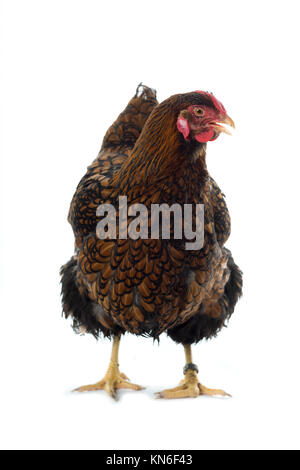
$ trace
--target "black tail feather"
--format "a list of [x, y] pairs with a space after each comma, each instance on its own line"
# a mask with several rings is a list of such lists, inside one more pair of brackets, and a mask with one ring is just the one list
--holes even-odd
[[76, 260], [73, 256], [66, 264], [61, 267], [60, 271], [62, 288], [61, 292], [62, 296], [63, 315], [67, 318], [71, 317], [73, 321], [72, 327], [76, 333], [91, 333], [95, 338], [99, 337], [101, 333], [106, 337], [110, 337], [116, 332], [104, 327], [96, 318], [97, 310], [101, 307], [90, 300], [86, 293], [80, 293], [76, 281], [76, 274], [77, 264]]

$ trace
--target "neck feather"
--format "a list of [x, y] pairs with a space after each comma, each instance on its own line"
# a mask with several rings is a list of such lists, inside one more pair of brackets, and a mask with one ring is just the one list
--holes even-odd
[[131, 154], [120, 170], [113, 179], [113, 184], [115, 184], [121, 189], [137, 188], [137, 186], [150, 187], [171, 178], [176, 180], [176, 174], [179, 178], [183, 174], [189, 179], [190, 174], [194, 182], [196, 173], [200, 184], [205, 182], [207, 178], [206, 159], [206, 144], [200, 144], [197, 142], [186, 142], [176, 128], [176, 112], [172, 109], [159, 106], [152, 112], [145, 125], [135, 145]]

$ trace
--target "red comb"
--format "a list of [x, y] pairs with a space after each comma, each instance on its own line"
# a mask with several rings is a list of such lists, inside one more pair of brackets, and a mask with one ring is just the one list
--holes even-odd
[[213, 94], [208, 92], [196, 90], [197, 93], [207, 96], [209, 96], [213, 103], [216, 109], [222, 113], [225, 113], [226, 115], [226, 111], [225, 108], [221, 102], [217, 100]]

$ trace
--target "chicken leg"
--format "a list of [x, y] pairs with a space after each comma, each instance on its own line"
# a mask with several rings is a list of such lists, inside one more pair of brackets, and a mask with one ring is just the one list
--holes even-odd
[[186, 398], [191, 397], [195, 398], [200, 395], [208, 395], [213, 396], [217, 395], [226, 396], [232, 396], [222, 390], [218, 389], [210, 389], [204, 386], [199, 382], [197, 374], [198, 370], [197, 366], [192, 362], [192, 353], [190, 345], [184, 345], [186, 364], [184, 368], [184, 373], [185, 377], [180, 383], [180, 385], [174, 388], [164, 390], [156, 394], [157, 398], [164, 398], [168, 399], [177, 398]]
[[82, 386], [73, 390], [80, 392], [104, 390], [113, 398], [117, 401], [117, 389], [124, 389], [141, 390], [145, 388], [135, 384], [130, 383], [128, 377], [124, 374], [119, 371], [118, 357], [120, 340], [120, 335], [116, 335], [113, 339], [113, 343], [111, 357], [109, 365], [106, 373], [103, 379], [95, 384]]

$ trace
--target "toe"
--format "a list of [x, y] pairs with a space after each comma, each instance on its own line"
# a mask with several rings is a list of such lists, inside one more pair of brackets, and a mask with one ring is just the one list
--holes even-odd
[[199, 389], [201, 395], [216, 396], [223, 396], [232, 397], [232, 395], [228, 394], [228, 393], [221, 389], [211, 389], [206, 387], [199, 383], [198, 385]]
[[157, 398], [170, 399], [189, 398], [195, 398], [199, 396], [199, 392], [195, 391], [196, 390], [180, 389], [182, 390], [178, 390], [171, 392], [163, 391], [157, 394]]
[[116, 389], [113, 384], [107, 383], [105, 387], [105, 391], [106, 391], [108, 395], [116, 401], [118, 400], [117, 390]]
[[158, 398], [171, 399], [182, 398], [196, 398], [200, 393], [198, 388], [196, 387], [187, 387], [186, 385], [182, 385], [171, 389], [163, 390], [163, 391], [156, 394], [157, 399]]
[[102, 381], [95, 384], [87, 385], [86, 385], [79, 387], [73, 390], [73, 392], [82, 392], [93, 391], [102, 390], [104, 387], [104, 385]]
[[121, 373], [120, 372], [120, 376], [122, 379], [130, 381], [130, 379], [125, 375], [127, 374]]
[[136, 390], [137, 391], [145, 389], [146, 388], [139, 385], [130, 383], [130, 382], [125, 381], [121, 381], [120, 385], [119, 383], [119, 388], [128, 389]]

